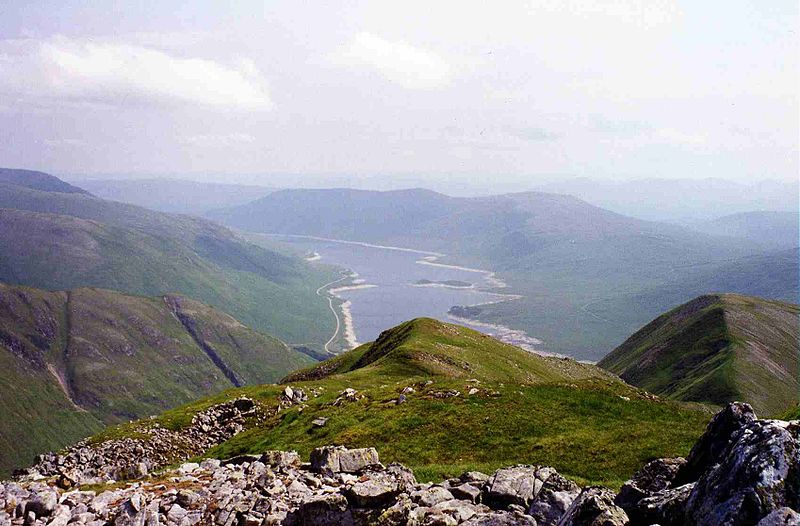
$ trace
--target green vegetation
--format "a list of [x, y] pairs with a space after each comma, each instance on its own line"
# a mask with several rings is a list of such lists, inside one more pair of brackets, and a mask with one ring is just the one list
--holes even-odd
[[275, 381], [287, 372], [312, 362], [308, 357], [292, 350], [275, 338], [251, 330], [233, 318], [205, 304], [175, 295], [152, 298], [132, 296], [100, 289], [80, 289], [64, 292], [51, 292], [23, 287], [0, 284], [0, 360], [4, 373], [0, 379], [0, 472], [29, 463], [36, 453], [63, 446], [99, 430], [103, 425], [144, 417], [236, 385], [254, 384]]
[[599, 365], [619, 375], [628, 382], [657, 394], [679, 400], [704, 402], [719, 405], [735, 400], [749, 402], [758, 413], [768, 416], [779, 415], [797, 404], [800, 397], [800, 350], [798, 346], [798, 324], [800, 320], [800, 306], [733, 294], [702, 296], [664, 314], [645, 326], [601, 361]]
[[[584, 483], [599, 483], [618, 486], [646, 461], [657, 457], [686, 454], [703, 430], [710, 414], [707, 410], [675, 402], [654, 400], [594, 365], [531, 354], [468, 329], [427, 319], [415, 319], [383, 333], [378, 340], [323, 363], [292, 374], [282, 382], [310, 393], [305, 407], [296, 405], [269, 413], [269, 417], [205, 454], [222, 458], [242, 453], [255, 453], [270, 449], [297, 449], [303, 456], [319, 445], [375, 446], [384, 462], [398, 461], [409, 465], [422, 481], [456, 475], [467, 469], [490, 471], [500, 466], [524, 462], [548, 464]], [[158, 421], [170, 427], [186, 425], [194, 413], [222, 400], [244, 395], [253, 398], [267, 410], [276, 408], [284, 386], [266, 385], [236, 389], [162, 414]], [[356, 401], [336, 401], [347, 387], [358, 392]], [[311, 422], [317, 417], [328, 417], [325, 427], [314, 427]], [[412, 387], [403, 404], [396, 403], [405, 388]], [[459, 396], [441, 397], [450, 390], [460, 391]], [[135, 423], [125, 428], [125, 433], [135, 433]]]
[[309, 265], [296, 257], [291, 257], [251, 244], [227, 229], [202, 219], [156, 212], [135, 206], [103, 200], [86, 194], [39, 190], [16, 183], [0, 182], [0, 245], [15, 248], [0, 252], [0, 281], [53, 290], [64, 290], [87, 286], [111, 289], [133, 294], [150, 296], [178, 293], [203, 301], [234, 316], [248, 326], [277, 336], [285, 341], [319, 350], [333, 331], [335, 322], [328, 309], [327, 301], [315, 294], [316, 288], [334, 278], [335, 271]]

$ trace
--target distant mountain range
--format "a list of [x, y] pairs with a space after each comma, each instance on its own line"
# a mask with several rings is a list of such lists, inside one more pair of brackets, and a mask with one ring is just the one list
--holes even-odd
[[[480, 198], [455, 198], [422, 189], [382, 192], [343, 189], [278, 191], [248, 204], [207, 214], [211, 217], [239, 229], [259, 232], [309, 235], [400, 246], [444, 252], [451, 261], [496, 270], [524, 299], [476, 308], [480, 319], [519, 328], [544, 341], [544, 349], [592, 360], [599, 359], [643, 323], [670, 307], [710, 291], [736, 292], [794, 301], [797, 291], [797, 253], [767, 253], [768, 246], [745, 238], [706, 234], [677, 225], [640, 220], [614, 213], [567, 195], [532, 192]], [[639, 297], [668, 297], [670, 303], [629, 301]], [[723, 280], [726, 288], [713, 288]], [[752, 265], [760, 257], [762, 265]]]
[[736, 400], [749, 402], [760, 414], [778, 416], [797, 406], [800, 396], [800, 350], [799, 346], [800, 306], [733, 294], [701, 296], [660, 316], [640, 330], [597, 364], [615, 373], [628, 382], [659, 395], [679, 400], [704, 402], [720, 405]]
[[614, 181], [584, 177], [565, 178], [538, 186], [539, 191], [562, 193], [576, 196], [598, 206], [634, 217], [652, 220], [675, 221], [709, 220], [730, 214], [760, 210], [771, 210], [797, 212], [800, 183], [795, 182], [766, 180], [745, 184], [723, 179], [680, 179], [650, 178]]
[[48, 449], [56, 449], [101, 429], [104, 425], [144, 417], [231, 387], [276, 381], [287, 372], [311, 362], [309, 358], [292, 350], [279, 340], [251, 330], [230, 316], [199, 302], [175, 294], [149, 298], [90, 288], [52, 292], [25, 287], [0, 284], [0, 401], [0, 471], [5, 471]]
[[93, 179], [75, 180], [74, 182], [94, 195], [104, 199], [123, 202], [163, 212], [201, 215], [211, 210], [244, 204], [269, 194], [275, 190], [264, 186], [200, 182], [174, 179], [131, 179], [123, 180], [107, 179], [103, 180]]
[[[319, 348], [329, 338], [334, 322], [328, 311], [328, 303], [314, 293], [316, 288], [330, 280], [334, 272], [310, 267], [299, 258], [289, 257], [248, 243], [226, 228], [203, 219], [152, 211], [141, 207], [101, 199], [68, 185], [66, 193], [56, 178], [35, 172], [25, 172], [10, 182], [0, 182], [0, 257], [0, 281], [53, 290], [64, 290], [88, 286], [99, 287], [148, 296], [178, 293], [206, 302], [236, 317], [247, 325], [293, 343], [300, 343]], [[48, 182], [47, 190], [36, 189], [42, 180]]]

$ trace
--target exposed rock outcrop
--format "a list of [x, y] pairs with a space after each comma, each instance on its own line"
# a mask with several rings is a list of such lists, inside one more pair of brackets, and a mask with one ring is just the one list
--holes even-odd
[[[464, 526], [551, 526], [696, 525], [767, 526], [800, 524], [800, 422], [758, 420], [746, 404], [732, 404], [714, 418], [687, 459], [658, 459], [647, 464], [624, 485], [618, 494], [607, 488], [593, 486], [582, 489], [549, 466], [517, 465], [499, 469], [490, 475], [472, 471], [436, 484], [417, 482], [412, 471], [399, 464], [382, 465], [374, 448], [348, 449], [337, 445], [318, 448], [311, 453], [310, 463], [302, 463], [296, 452], [269, 451], [256, 455], [242, 455], [225, 460], [209, 459], [153, 474], [166, 461], [149, 449], [139, 450], [128, 439], [74, 448], [64, 455], [48, 456], [17, 481], [0, 484], [0, 526], [111, 526], [193, 526], [197, 524], [227, 526], [301, 525]], [[196, 416], [187, 433], [197, 437], [199, 445], [208, 446], [241, 429], [241, 420], [257, 410], [251, 400], [241, 399], [212, 407]], [[105, 491], [82, 491], [64, 483], [65, 476], [74, 484], [112, 480], [135, 472], [138, 479], [122, 485], [109, 485]]]
[[18, 478], [37, 479], [47, 477], [56, 477], [58, 485], [66, 489], [78, 484], [99, 483], [115, 480], [138, 479], [152, 471], [199, 454], [241, 432], [244, 428], [245, 420], [258, 412], [255, 404], [250, 398], [240, 398], [213, 406], [196, 414], [188, 427], [178, 431], [169, 430], [155, 423], [142, 431], [148, 436], [140, 438], [111, 439], [97, 444], [91, 444], [87, 441], [79, 442], [62, 454], [50, 453], [38, 456], [34, 466], [14, 473]]
[[659, 524], [663, 526], [689, 524], [714, 526], [758, 524], [761, 520], [767, 524], [779, 520], [793, 520], [787, 509], [797, 511], [800, 506], [800, 421], [758, 420], [749, 404], [731, 403], [715, 416], [684, 462], [674, 459], [664, 459], [649, 463], [624, 485], [615, 502], [629, 514], [633, 524]]

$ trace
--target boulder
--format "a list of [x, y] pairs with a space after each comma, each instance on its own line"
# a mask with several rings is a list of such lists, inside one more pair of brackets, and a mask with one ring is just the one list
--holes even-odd
[[624, 526], [628, 524], [629, 520], [624, 510], [614, 503], [615, 494], [608, 488], [595, 486], [584, 488], [568, 509], [559, 522], [557, 526]]
[[277, 451], [271, 450], [263, 453], [259, 460], [266, 465], [273, 467], [285, 467], [296, 466], [301, 462], [298, 453], [295, 451]]
[[679, 487], [660, 490], [638, 501], [630, 510], [625, 509], [634, 524], [658, 524], [662, 526], [681, 526], [687, 523], [685, 512], [686, 503], [694, 487], [694, 482]]
[[377, 451], [373, 448], [348, 449], [341, 446], [327, 446], [314, 449], [311, 454], [311, 466], [313, 471], [326, 474], [341, 473], [355, 473], [372, 466], [379, 465], [379, 460]]
[[554, 472], [545, 480], [541, 489], [534, 498], [527, 513], [537, 521], [538, 526], [556, 526], [582, 490], [575, 483]]
[[762, 519], [759, 522], [757, 526], [800, 526], [800, 514], [789, 508], [784, 507], [773, 511]]
[[672, 482], [676, 477], [679, 470], [686, 464], [686, 460], [682, 458], [667, 458], [654, 460], [646, 464], [629, 480], [624, 484], [616, 498], [616, 504], [623, 508], [633, 518], [628, 510], [633, 509], [640, 500], [670, 487]]
[[58, 493], [54, 490], [48, 489], [44, 489], [36, 494], [34, 498], [28, 502], [25, 508], [25, 514], [32, 511], [36, 517], [46, 517], [51, 515], [58, 505], [59, 497]]
[[449, 491], [455, 498], [472, 502], [477, 502], [481, 493], [481, 490], [477, 483], [472, 483], [468, 482], [457, 486], [452, 486]]
[[494, 509], [504, 509], [511, 505], [518, 505], [527, 510], [534, 498], [542, 488], [546, 479], [556, 472], [554, 468], [528, 465], [518, 465], [500, 469], [490, 476], [484, 486], [481, 501]]
[[705, 431], [692, 448], [686, 459], [686, 463], [680, 467], [672, 484], [675, 487], [697, 481], [703, 474], [720, 461], [746, 425], [756, 420], [756, 416], [751, 406], [745, 403], [735, 402], [729, 404], [712, 418]]
[[537, 526], [535, 519], [527, 515], [517, 513], [513, 513], [498, 511], [477, 514], [468, 520], [462, 523], [462, 526]]
[[352, 514], [349, 508], [347, 499], [341, 493], [334, 493], [307, 500], [300, 505], [298, 513], [301, 523], [305, 525], [332, 526], [353, 526], [353, 520]]
[[[687, 518], [699, 525], [712, 525], [754, 524], [774, 511], [786, 507], [800, 509], [800, 423], [771, 420], [757, 420], [747, 419], [741, 422], [741, 428], [728, 433], [730, 437], [724, 450], [721, 445], [708, 452], [698, 451], [705, 458], [713, 458], [714, 464], [701, 474], [690, 495], [686, 506]], [[730, 413], [736, 409], [737, 404], [730, 404], [722, 413]]]

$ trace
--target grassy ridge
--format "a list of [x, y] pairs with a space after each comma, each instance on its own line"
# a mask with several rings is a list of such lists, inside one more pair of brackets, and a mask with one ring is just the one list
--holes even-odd
[[660, 316], [636, 333], [601, 361], [599, 365], [619, 375], [628, 382], [658, 394], [680, 400], [700, 401], [719, 405], [738, 399], [751, 403], [757, 411], [768, 416], [779, 414], [796, 404], [800, 395], [798, 332], [800, 308], [796, 305], [731, 294], [701, 296]]
[[[334, 443], [349, 446], [375, 446], [384, 462], [399, 461], [411, 466], [422, 480], [456, 475], [468, 468], [489, 471], [501, 466], [523, 462], [549, 464], [582, 482], [618, 486], [646, 461], [656, 457], [686, 454], [710, 418], [707, 411], [675, 402], [655, 400], [597, 367], [569, 360], [537, 356], [500, 342], [472, 330], [427, 319], [417, 319], [383, 333], [377, 341], [287, 377], [283, 382], [319, 394], [310, 396], [305, 407], [293, 406], [274, 413], [249, 429], [208, 452], [207, 456], [226, 457], [242, 453], [255, 453], [270, 449], [296, 449], [305, 456], [316, 446]], [[233, 390], [165, 413], [158, 418], [163, 425], [174, 428], [187, 425], [194, 413], [216, 402], [241, 395], [251, 396], [267, 409], [276, 408], [283, 385], [262, 385]], [[98, 438], [136, 433], [136, 423], [99, 434]], [[348, 386], [358, 391], [357, 401], [333, 403]], [[404, 404], [395, 403], [405, 387], [413, 387]], [[328, 417], [325, 427], [315, 427], [311, 422], [317, 417]], [[449, 389], [461, 392], [458, 396], [441, 398]]]

